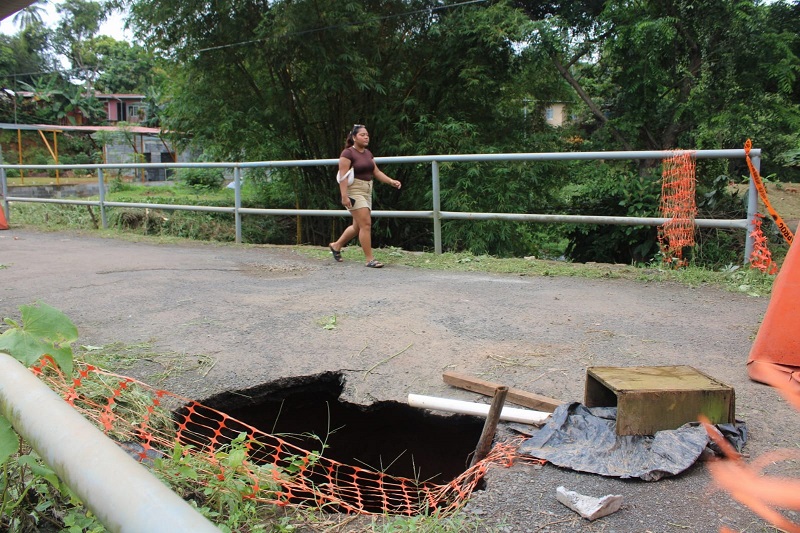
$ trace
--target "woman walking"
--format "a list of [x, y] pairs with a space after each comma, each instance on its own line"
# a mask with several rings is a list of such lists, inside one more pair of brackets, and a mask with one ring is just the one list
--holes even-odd
[[341, 248], [357, 236], [366, 259], [366, 267], [381, 268], [383, 264], [374, 259], [371, 244], [371, 217], [373, 178], [397, 189], [401, 189], [401, 182], [390, 178], [378, 168], [369, 149], [369, 134], [365, 126], [356, 124], [348, 135], [345, 148], [339, 157], [339, 172], [342, 177], [352, 168], [354, 176], [353, 183], [349, 185], [346, 179], [340, 182], [341, 202], [352, 214], [353, 223], [345, 229], [337, 241], [328, 245], [335, 261], [342, 262]]

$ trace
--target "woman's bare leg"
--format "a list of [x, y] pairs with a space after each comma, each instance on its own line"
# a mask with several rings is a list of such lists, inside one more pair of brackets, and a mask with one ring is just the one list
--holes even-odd
[[354, 223], [346, 228], [338, 240], [332, 243], [329, 243], [329, 246], [338, 252], [349, 242], [356, 237], [359, 233], [359, 229], [355, 220]]
[[371, 242], [371, 212], [369, 208], [361, 208], [352, 211], [354, 222], [353, 227], [358, 233], [359, 241], [365, 256], [366, 262], [370, 262], [374, 259], [373, 256]]

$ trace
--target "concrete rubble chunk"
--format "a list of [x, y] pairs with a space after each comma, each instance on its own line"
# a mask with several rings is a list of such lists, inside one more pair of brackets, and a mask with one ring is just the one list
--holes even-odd
[[567, 490], [562, 486], [557, 487], [557, 500], [590, 521], [609, 515], [619, 510], [623, 501], [623, 495], [608, 495], [601, 498], [597, 498], [580, 494], [576, 492]]

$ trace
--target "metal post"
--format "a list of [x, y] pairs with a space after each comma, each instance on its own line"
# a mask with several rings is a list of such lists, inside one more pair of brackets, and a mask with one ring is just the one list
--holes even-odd
[[[21, 130], [17, 128], [17, 136], [18, 156], [18, 160], [20, 165], [24, 164], [23, 163], [23, 150], [21, 138]], [[23, 169], [20, 169], [20, 183], [24, 185], [24, 173]]]
[[103, 229], [107, 229], [107, 216], [105, 206], [105, 189], [103, 169], [98, 167], [99, 200], [99, 204], [101, 216], [101, 223]]
[[[754, 247], [754, 240], [753, 233], [755, 229], [755, 220], [758, 209], [758, 200], [759, 196], [757, 190], [754, 177], [750, 177], [748, 191], [747, 214], [747, 222], [745, 248], [743, 264], [749, 264]], [[751, 155], [751, 161], [753, 166], [760, 176], [760, 155]]]
[[237, 165], [234, 169], [234, 179], [235, 201], [234, 213], [235, 215], [235, 242], [240, 245], [242, 238], [242, 230], [241, 215], [240, 211], [241, 207], [241, 168]]
[[[8, 194], [7, 185], [7, 178], [5, 168], [0, 168], [0, 184], [2, 188], [0, 192], [2, 193], [3, 200], [4, 206], [3, 206], [6, 219], [8, 223], [10, 219], [9, 204], [7, 198]], [[3, 161], [2, 146], [0, 146], [0, 163], [4, 162]]]
[[434, 248], [435, 254], [439, 255], [442, 254], [441, 216], [440, 192], [439, 173], [439, 166], [437, 161], [432, 161], [432, 184], [433, 206], [434, 240]]
[[[57, 132], [53, 130], [54, 152], [53, 158], [54, 156], [55, 165], [59, 165], [58, 153]], [[56, 185], [60, 184], [60, 172], [59, 168], [56, 168]]]

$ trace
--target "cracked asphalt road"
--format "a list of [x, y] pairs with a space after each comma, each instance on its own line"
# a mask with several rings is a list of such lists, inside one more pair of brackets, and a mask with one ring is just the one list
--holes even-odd
[[[162, 386], [176, 393], [201, 400], [223, 391], [244, 389], [279, 379], [335, 371], [346, 376], [344, 399], [365, 405], [386, 400], [405, 402], [409, 393], [488, 402], [485, 397], [445, 385], [441, 373], [453, 370], [567, 401], [581, 401], [587, 366], [691, 365], [736, 389], [737, 418], [747, 421], [751, 437], [745, 449], [753, 457], [777, 448], [797, 448], [800, 418], [772, 389], [748, 380], [745, 365], [751, 344], [769, 301], [712, 287], [691, 288], [673, 283], [429, 271], [389, 264], [383, 270], [365, 269], [360, 261], [339, 263], [311, 258], [290, 247], [196, 243], [167, 245], [125, 241], [66, 233], [43, 233], [14, 229], [0, 232], [0, 314], [17, 319], [19, 306], [41, 300], [65, 312], [78, 327], [81, 345], [152, 343], [155, 350], [206, 355], [214, 360], [209, 369], [170, 376]], [[606, 478], [553, 467], [491, 467], [486, 490], [474, 494], [466, 509], [491, 525], [509, 531], [605, 531], [628, 532], [717, 531], [723, 525], [739, 531], [772, 531], [759, 518], [724, 494], [712, 491], [702, 463], [678, 476], [651, 483]], [[590, 496], [624, 495], [621, 511], [590, 524], [555, 500], [558, 485]], [[797, 463], [773, 467], [773, 472], [797, 477]], [[131, 376], [146, 380], [146, 367], [133, 367]]]

